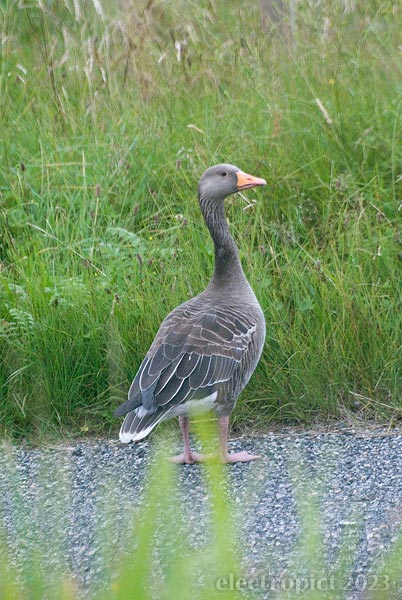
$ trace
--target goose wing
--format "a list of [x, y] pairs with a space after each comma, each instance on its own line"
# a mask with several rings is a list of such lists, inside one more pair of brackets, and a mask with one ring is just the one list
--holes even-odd
[[163, 408], [167, 410], [185, 401], [204, 398], [213, 393], [220, 384], [229, 380], [247, 352], [256, 326], [251, 317], [244, 313], [240, 307], [225, 307], [225, 309], [190, 302], [180, 306], [170, 313], [162, 323], [152, 345], [131, 385], [128, 396], [128, 400], [116, 409], [115, 416], [122, 416], [142, 405], [148, 414]]

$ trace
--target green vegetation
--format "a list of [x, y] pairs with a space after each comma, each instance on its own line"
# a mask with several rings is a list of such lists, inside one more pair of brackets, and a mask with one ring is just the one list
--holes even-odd
[[241, 198], [228, 200], [228, 217], [248, 276], [265, 311], [268, 325], [266, 348], [261, 362], [236, 411], [236, 424], [262, 427], [274, 419], [307, 422], [353, 410], [370, 417], [397, 418], [401, 412], [401, 197], [402, 11], [396, 2], [357, 2], [353, 10], [343, 10], [343, 3], [299, 1], [289, 42], [285, 26], [270, 27], [257, 1], [107, 1], [59, 0], [24, 3], [1, 0], [0, 140], [0, 428], [5, 434], [30, 437], [58, 433], [103, 432], [116, 425], [111, 416], [114, 407], [124, 399], [130, 382], [163, 317], [173, 307], [203, 289], [212, 270], [212, 247], [196, 204], [196, 183], [201, 172], [212, 164], [224, 160], [268, 179], [268, 188], [247, 194], [259, 202], [247, 211]]

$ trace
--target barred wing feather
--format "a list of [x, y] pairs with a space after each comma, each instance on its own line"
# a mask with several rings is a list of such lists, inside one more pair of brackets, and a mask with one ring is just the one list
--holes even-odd
[[255, 326], [250, 317], [242, 313], [241, 306], [216, 309], [198, 304], [193, 307], [191, 301], [173, 310], [162, 323], [151, 347], [131, 385], [127, 401], [115, 411], [115, 416], [121, 416], [142, 406], [148, 416], [153, 413], [161, 414], [160, 410], [162, 406], [166, 411], [186, 401], [205, 397], [213, 393], [219, 384], [229, 381], [248, 349]]

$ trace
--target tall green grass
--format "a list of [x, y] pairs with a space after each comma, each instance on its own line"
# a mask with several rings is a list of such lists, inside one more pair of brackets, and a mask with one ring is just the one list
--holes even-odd
[[101, 432], [113, 427], [112, 410], [123, 398], [161, 320], [171, 308], [204, 289], [213, 268], [212, 248], [196, 202], [196, 183], [204, 168], [219, 161], [231, 162], [268, 179], [268, 188], [247, 194], [259, 202], [249, 210], [240, 198], [228, 200], [228, 216], [248, 276], [266, 313], [267, 341], [262, 361], [236, 412], [236, 423], [263, 426], [273, 420], [308, 421], [356, 411], [366, 417], [399, 418], [401, 411], [401, 100], [400, 36], [402, 13], [396, 2], [358, 3], [348, 12], [340, 2], [297, 3], [290, 44], [280, 25], [271, 27], [255, 2], [158, 2], [57, 0], [24, 4], [3, 0], [0, 4], [2, 39], [0, 50], [0, 428], [8, 435], [37, 436], [61, 432]]

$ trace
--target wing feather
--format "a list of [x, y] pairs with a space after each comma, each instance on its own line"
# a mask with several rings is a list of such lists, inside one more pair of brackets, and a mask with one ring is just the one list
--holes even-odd
[[194, 305], [191, 301], [173, 310], [162, 323], [151, 347], [130, 387], [129, 400], [119, 407], [115, 412], [120, 415], [125, 414], [142, 404], [147, 411], [154, 411], [166, 406], [166, 411], [189, 399], [201, 398], [206, 392], [213, 393], [219, 385], [230, 380], [248, 350], [252, 335], [255, 330], [255, 324], [250, 316], [243, 313], [241, 305], [228, 307], [225, 311], [198, 304]]
[[188, 354], [184, 354], [180, 362], [177, 367], [177, 376], [181, 378], [188, 378], [195, 369], [200, 359], [200, 355], [194, 352]]
[[153, 353], [149, 359], [149, 365], [148, 369], [149, 375], [159, 375], [162, 371], [164, 369], [170, 364], [170, 360], [165, 356], [163, 344], [162, 346], [157, 347], [155, 353]]
[[169, 379], [167, 383], [160, 390], [158, 385], [155, 391], [155, 395], [156, 405], [165, 404], [172, 402], [176, 405], [176, 397], [185, 380], [181, 379], [174, 375], [172, 375]]
[[157, 384], [155, 388], [155, 394], [160, 394], [163, 389], [168, 385], [172, 379], [177, 379], [177, 366], [180, 362], [182, 360], [182, 356], [179, 356], [169, 364], [169, 365], [160, 375]]
[[190, 387], [193, 389], [197, 389], [203, 387], [203, 384], [207, 377], [211, 360], [211, 356], [204, 356], [206, 355], [200, 357], [200, 360], [198, 364], [196, 369], [191, 373], [190, 378]]
[[166, 388], [164, 388], [163, 393], [156, 393], [155, 396], [156, 405], [159, 407], [164, 406], [168, 404], [172, 405], [176, 405], [180, 403], [185, 401], [191, 392], [189, 381], [188, 379], [183, 379], [175, 378], [176, 388], [173, 387], [172, 379]]

